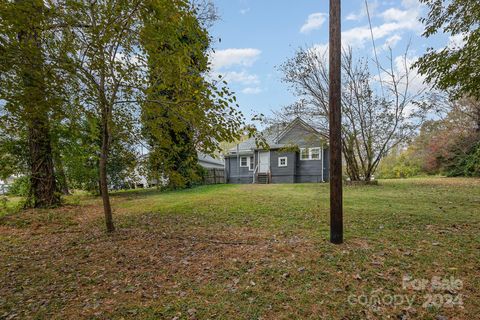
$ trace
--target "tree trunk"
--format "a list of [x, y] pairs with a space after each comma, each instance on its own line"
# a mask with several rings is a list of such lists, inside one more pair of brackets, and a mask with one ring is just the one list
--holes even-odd
[[346, 170], [347, 174], [351, 181], [360, 181], [360, 172], [358, 164], [356, 159], [355, 152], [353, 148], [353, 143], [351, 138], [349, 139], [344, 139], [344, 140], [342, 144], [342, 150], [343, 156], [345, 160], [346, 166]]
[[52, 155], [52, 151], [49, 130], [48, 121], [46, 117], [38, 116], [32, 119], [29, 125], [29, 132], [28, 136], [29, 142], [30, 164], [31, 173], [30, 182], [31, 180], [30, 202], [34, 208], [43, 208], [52, 207], [60, 204], [60, 197], [57, 192]]
[[370, 182], [371, 180], [372, 175], [371, 172], [367, 172], [364, 178], [365, 183], [366, 182]]
[[45, 208], [59, 205], [61, 200], [57, 190], [54, 169], [48, 112], [49, 108], [45, 79], [44, 64], [42, 48], [40, 37], [43, 8], [40, 2], [26, 2], [18, 0], [15, 2], [26, 11], [21, 16], [21, 20], [29, 17], [28, 21], [21, 21], [25, 27], [18, 32], [18, 39], [21, 44], [25, 61], [22, 67], [23, 94], [22, 98], [23, 114], [28, 132], [30, 176], [30, 199], [26, 202], [36, 208]]
[[108, 113], [105, 106], [102, 111], [102, 142], [100, 159], [99, 163], [100, 185], [100, 194], [101, 194], [103, 203], [107, 232], [114, 232], [115, 230], [114, 224], [113, 222], [112, 211], [109, 197], [107, 175], [107, 166], [109, 147], [109, 138], [108, 117]]

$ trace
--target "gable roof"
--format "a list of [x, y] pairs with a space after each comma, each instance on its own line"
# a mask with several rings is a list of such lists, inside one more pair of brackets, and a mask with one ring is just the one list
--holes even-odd
[[209, 155], [199, 152], [197, 152], [198, 157], [198, 161], [201, 162], [210, 163], [208, 164], [223, 166], [224, 164], [224, 163], [223, 159], [219, 158], [215, 158]]
[[[285, 127], [280, 124], [273, 125], [269, 127], [260, 133], [265, 141], [272, 149], [276, 149], [288, 146], [278, 142], [291, 130], [297, 126], [301, 126], [312, 132], [312, 133], [320, 135], [320, 133], [315, 129], [299, 117], [297, 117]], [[256, 137], [252, 137], [247, 140], [230, 149], [229, 148], [229, 153], [236, 153], [238, 149], [238, 153], [246, 152], [250, 152], [254, 150], [259, 149], [256, 144]]]
[[279, 134], [275, 139], [277, 142], [287, 135], [291, 130], [297, 126], [301, 126], [308, 130], [309, 131], [317, 135], [321, 134], [314, 128], [299, 117], [296, 117], [291, 123], [287, 125], [283, 131], [279, 133]]

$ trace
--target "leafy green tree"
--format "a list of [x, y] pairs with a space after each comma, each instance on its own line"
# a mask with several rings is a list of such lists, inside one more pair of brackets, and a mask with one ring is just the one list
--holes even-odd
[[382, 161], [380, 172], [383, 177], [392, 176], [397, 172], [401, 175], [407, 175], [408, 171], [416, 166], [420, 168], [421, 172], [428, 174], [440, 174], [460, 176], [472, 176], [479, 173], [475, 168], [479, 166], [477, 154], [478, 142], [478, 133], [475, 131], [476, 123], [470, 112], [477, 105], [470, 99], [461, 99], [453, 102], [448, 100], [446, 108], [448, 111], [440, 120], [430, 120], [425, 122], [420, 129], [418, 134], [408, 146], [408, 149], [400, 154], [394, 153], [390, 155]]
[[84, 27], [70, 29], [75, 54], [71, 57], [73, 68], [73, 75], [78, 80], [80, 90], [76, 92], [80, 107], [91, 116], [86, 118], [98, 133], [99, 146], [97, 159], [90, 159], [94, 164], [98, 163], [99, 187], [103, 202], [107, 231], [111, 232], [115, 230], [109, 195], [108, 168], [109, 157], [113, 141], [124, 137], [116, 134], [122, 128], [133, 128], [132, 120], [136, 111], [135, 102], [137, 93], [142, 84], [142, 71], [140, 57], [141, 49], [138, 45], [138, 37], [140, 30], [139, 19], [143, 1], [104, 0], [106, 1], [70, 1], [64, 12], [64, 17], [68, 17], [73, 21], [68, 25]]
[[114, 146], [126, 146], [138, 144], [139, 114], [147, 118], [150, 138], [160, 141], [163, 148], [176, 147], [184, 143], [185, 148], [178, 153], [190, 152], [192, 146], [209, 154], [218, 149], [218, 141], [232, 141], [243, 124], [243, 117], [234, 104], [234, 98], [227, 88], [218, 86], [205, 80], [205, 75], [198, 72], [191, 73], [194, 57], [200, 57], [206, 65], [205, 44], [188, 40], [197, 30], [196, 16], [187, 1], [147, 0], [104, 0], [91, 2], [79, 1], [70, 1], [64, 10], [64, 17], [69, 17], [68, 25], [77, 26], [70, 29], [71, 40], [75, 49], [70, 57], [79, 88], [75, 93], [83, 112], [90, 114], [93, 122], [98, 124], [98, 167], [100, 190], [103, 200], [107, 231], [115, 231], [108, 191], [112, 179], [108, 170]]
[[[476, 123], [476, 138], [470, 140], [465, 138], [449, 140], [443, 139], [433, 140], [432, 146], [444, 146], [444, 148], [435, 148], [435, 150], [444, 150], [441, 154], [429, 162], [446, 168], [450, 175], [463, 175], [472, 171], [464, 168], [469, 164], [474, 163], [476, 151], [475, 144], [479, 137], [480, 131], [480, 104], [476, 101], [480, 100], [480, 78], [479, 74], [480, 48], [480, 5], [479, 1], [459, 0], [448, 1], [442, 0], [422, 0], [430, 9], [429, 15], [421, 20], [425, 25], [424, 37], [429, 37], [440, 32], [450, 34], [451, 44], [441, 50], [430, 48], [427, 52], [417, 63], [420, 73], [424, 75], [427, 81], [442, 89], [447, 90], [457, 97], [470, 97], [462, 100], [470, 100], [471, 103], [464, 104], [467, 108], [465, 114], [470, 116]], [[465, 141], [470, 141], [471, 145], [465, 145]], [[448, 131], [448, 135], [452, 135], [452, 131]]]
[[220, 141], [232, 141], [237, 138], [244, 123], [243, 115], [239, 112], [232, 92], [220, 81], [207, 80], [209, 36], [206, 30], [199, 21], [207, 21], [215, 14], [208, 5], [200, 14], [198, 2], [191, 3], [183, 0], [118, 0], [51, 2], [19, 0], [15, 2], [0, 0], [0, 51], [2, 55], [0, 66], [0, 108], [2, 140], [9, 142], [2, 145], [2, 164], [15, 163], [15, 146], [29, 145], [29, 153], [26, 162], [31, 179], [31, 188], [48, 194], [50, 198], [43, 198], [35, 194], [33, 198], [44, 202], [35, 206], [51, 205], [60, 201], [54, 171], [65, 188], [69, 182], [74, 187], [90, 188], [97, 184], [103, 199], [107, 231], [115, 231], [109, 196], [109, 187], [127, 178], [135, 166], [135, 151], [141, 126], [148, 130], [146, 136], [161, 156], [170, 155], [167, 161], [160, 162], [163, 172], [177, 173], [179, 184], [188, 183], [195, 175], [196, 152], [200, 151], [211, 154], [218, 150]]
[[429, 14], [421, 20], [425, 25], [424, 36], [428, 38], [438, 33], [450, 34], [453, 41], [450, 45], [440, 50], [429, 48], [426, 54], [418, 60], [417, 65], [420, 73], [425, 76], [427, 81], [442, 89], [452, 91], [457, 97], [470, 96], [480, 100], [480, 2], [469, 0], [419, 0], [429, 8]]
[[[22, 175], [29, 175], [28, 156], [28, 145], [25, 138], [17, 134], [12, 129], [0, 126], [0, 179], [4, 180], [15, 174]], [[8, 125], [4, 121], [3, 125]], [[0, 120], [4, 119], [1, 115]]]
[[379, 165], [378, 172], [379, 178], [385, 178], [389, 179], [394, 178], [406, 178], [415, 176], [421, 174], [421, 165], [413, 152], [413, 149], [401, 150], [398, 148], [394, 148], [396, 149], [391, 150], [390, 154], [383, 158]]
[[[210, 38], [206, 29], [197, 17], [200, 10], [204, 18], [206, 10], [201, 10], [205, 6], [192, 10], [188, 2], [175, 1], [158, 8], [147, 8], [144, 33], [148, 37], [153, 34], [155, 39], [145, 46], [149, 57], [149, 78], [151, 86], [147, 90], [148, 101], [142, 106], [143, 133], [150, 147], [149, 162], [153, 177], [158, 180], [160, 176], [167, 179], [170, 187], [177, 188], [188, 187], [200, 181], [201, 177], [198, 166], [197, 149], [210, 154], [218, 149], [217, 141], [230, 140], [235, 136], [240, 124], [236, 118], [241, 115], [229, 104], [234, 102], [235, 96], [224, 87], [218, 90], [216, 83], [207, 82], [204, 75], [209, 71], [208, 52], [210, 45]], [[170, 28], [178, 31], [173, 33], [159, 32]], [[163, 17], [163, 21], [148, 19], [153, 17]], [[234, 126], [230, 128], [227, 122], [229, 116]], [[176, 17], [183, 16], [181, 20]]]
[[[56, 183], [52, 149], [51, 114], [59, 107], [57, 89], [63, 77], [58, 73], [55, 61], [59, 61], [59, 55], [66, 55], [65, 44], [62, 38], [57, 36], [57, 28], [54, 21], [54, 8], [39, 0], [23, 0], [11, 1], [1, 0], [0, 8], [0, 91], [1, 129], [11, 140], [27, 147], [28, 153], [25, 158], [29, 169], [24, 172], [30, 176], [30, 190], [28, 203], [35, 207], [48, 207], [58, 205], [60, 201]], [[12, 147], [9, 153], [14, 155]], [[21, 171], [17, 166], [16, 171]]]

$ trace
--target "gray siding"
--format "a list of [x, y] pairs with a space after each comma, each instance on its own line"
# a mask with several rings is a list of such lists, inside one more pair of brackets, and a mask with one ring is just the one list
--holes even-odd
[[[323, 155], [321, 160], [300, 160], [300, 156], [298, 152], [286, 152], [279, 150], [271, 150], [270, 157], [271, 183], [312, 183], [327, 182], [329, 179], [329, 149], [323, 149]], [[225, 157], [225, 166], [227, 183], [253, 183], [253, 171], [249, 171], [249, 168], [243, 167], [239, 167], [237, 163], [237, 157]], [[287, 167], [279, 167], [278, 162], [278, 157], [287, 157]], [[323, 159], [323, 180], [322, 177], [322, 161]], [[256, 153], [255, 162], [258, 158]]]
[[277, 142], [281, 144], [294, 145], [301, 147], [319, 147], [321, 143], [320, 139], [317, 134], [300, 125], [297, 125], [290, 129], [290, 130]]
[[[316, 183], [329, 180], [329, 153], [328, 149], [322, 149], [322, 160], [300, 160], [299, 152], [288, 151], [274, 148], [270, 152], [270, 163], [271, 183], [293, 183], [298, 182], [303, 183], [312, 182]], [[274, 142], [275, 145], [297, 146], [301, 148], [321, 147], [324, 143], [316, 131], [300, 123], [298, 123], [290, 128], [279, 141]], [[238, 167], [237, 156], [225, 157], [225, 165], [226, 175], [229, 183], [253, 183], [253, 171], [249, 171], [249, 168], [242, 168]], [[279, 167], [278, 161], [279, 157], [287, 157], [287, 167]], [[255, 168], [258, 163], [258, 151], [254, 151]]]
[[[295, 178], [296, 165], [297, 155], [295, 152], [291, 152], [271, 151], [270, 156], [270, 165], [271, 171], [272, 183], [294, 183], [295, 181], [294, 176]], [[279, 167], [278, 162], [279, 157], [287, 157], [287, 167]]]
[[299, 154], [297, 154], [298, 158], [298, 162], [296, 176], [296, 182], [302, 183], [313, 182], [322, 182], [322, 160], [300, 160]]
[[[322, 160], [299, 160], [301, 155], [297, 154], [297, 167], [295, 179], [295, 182], [302, 183], [310, 183], [327, 182], [328, 180], [329, 165], [328, 156], [328, 149], [323, 149], [323, 153]], [[323, 160], [323, 174], [322, 171], [322, 162]]]
[[250, 171], [248, 167], [239, 167], [236, 156], [232, 157], [225, 157], [225, 166], [227, 181], [227, 183], [252, 183], [253, 179], [253, 171]]
[[[325, 153], [329, 152], [324, 149], [323, 153], [322, 160], [304, 160], [300, 160], [299, 152], [295, 154], [295, 158], [296, 166], [292, 176], [293, 182], [304, 183], [316, 183], [324, 181], [328, 181], [328, 160], [325, 162]], [[301, 148], [321, 147], [322, 142], [318, 135], [310, 130], [301, 125], [298, 125], [291, 128], [279, 142], [279, 143], [284, 144], [295, 145]], [[323, 173], [322, 170], [322, 161], [323, 160]]]
[[323, 156], [322, 158], [324, 162], [324, 180], [325, 182], [329, 181], [329, 148], [327, 148], [323, 150]]

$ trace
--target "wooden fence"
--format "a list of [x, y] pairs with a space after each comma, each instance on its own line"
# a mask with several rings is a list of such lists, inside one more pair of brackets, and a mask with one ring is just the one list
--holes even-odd
[[210, 168], [212, 169], [206, 169], [206, 172], [204, 178], [204, 184], [208, 185], [211, 184], [221, 184], [225, 183], [225, 171], [226, 170], [222, 169]]

